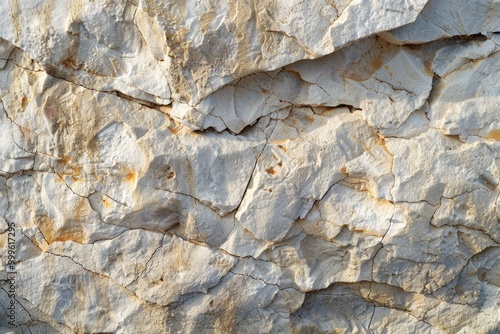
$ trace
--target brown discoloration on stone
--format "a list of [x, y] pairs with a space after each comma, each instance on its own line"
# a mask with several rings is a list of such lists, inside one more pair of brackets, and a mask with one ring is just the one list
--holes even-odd
[[70, 56], [65, 58], [61, 61], [61, 63], [62, 65], [70, 69], [78, 70], [81, 69], [82, 66], [79, 64], [78, 63], [75, 56]]
[[70, 161], [71, 160], [69, 156], [63, 156], [57, 161], [61, 164], [64, 165], [68, 165], [68, 164]]
[[102, 204], [104, 208], [110, 208], [112, 206], [110, 202], [107, 198], [103, 198], [102, 200]]
[[23, 96], [21, 100], [21, 107], [23, 110], [26, 109], [26, 108], [29, 103], [29, 98], [27, 96]]
[[388, 65], [384, 66], [388, 60], [392, 58], [399, 48], [398, 46], [383, 42], [377, 38], [377, 42], [373, 46], [358, 62], [354, 62], [341, 77], [359, 82], [366, 81], [382, 68], [392, 76], [392, 72], [390, 71]]
[[385, 143], [385, 139], [382, 135], [381, 136], [379, 132], [376, 132], [377, 140], [377, 144], [383, 146], [385, 146], [386, 142]]
[[457, 141], [461, 142], [460, 137], [459, 135], [445, 135], [447, 138]]
[[500, 129], [496, 129], [489, 132], [485, 135], [485, 138], [492, 139], [497, 140], [495, 141], [500, 141]]
[[132, 170], [128, 168], [125, 169], [126, 174], [124, 175], [122, 180], [125, 182], [135, 183], [137, 180], [138, 175], [137, 171]]
[[[77, 222], [76, 220], [71, 222], [71, 226], [64, 226], [58, 229], [54, 227], [55, 223], [49, 216], [45, 215], [37, 217], [36, 223], [48, 244], [59, 241], [59, 242], [70, 241], [80, 243], [84, 243], [86, 239], [85, 233], [82, 227], [81, 222]], [[76, 218], [79, 212], [79, 211], [78, 208], [75, 212]]]
[[272, 175], [276, 174], [276, 172], [273, 167], [270, 167], [266, 169], [266, 172]]

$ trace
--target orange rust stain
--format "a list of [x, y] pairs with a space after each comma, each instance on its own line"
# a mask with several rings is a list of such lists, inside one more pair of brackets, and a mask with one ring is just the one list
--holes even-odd
[[500, 129], [496, 129], [487, 133], [485, 137], [489, 139], [494, 139], [498, 141], [500, 141]]
[[167, 176], [167, 179], [171, 179], [174, 178], [175, 174], [172, 170]]
[[81, 173], [80, 168], [72, 166], [67, 166], [74, 172], [74, 176], [80, 176]]
[[265, 94], [269, 94], [270, 92], [270, 91], [266, 89], [262, 89], [261, 92]]
[[279, 163], [278, 161], [278, 166], [281, 167], [283, 166], [281, 165], [283, 165], [281, 161]]
[[345, 164], [341, 169], [340, 172], [345, 175], [349, 175], [348, 174]]
[[71, 227], [65, 226], [59, 229], [54, 229], [54, 222], [46, 215], [37, 217], [37, 225], [44, 237], [48, 244], [58, 241], [62, 242], [67, 241], [73, 241], [79, 243], [84, 243], [86, 238], [81, 223], [73, 222]]
[[271, 188], [267, 190], [270, 192], [272, 192], [274, 190]]
[[135, 182], [135, 181], [137, 178], [137, 172], [135, 171], [130, 170], [123, 178], [123, 181], [130, 182]]
[[70, 157], [66, 156], [61, 156], [63, 157], [59, 158], [58, 162], [62, 164], [67, 165], [69, 163], [70, 159]]
[[25, 127], [21, 126], [19, 127], [23, 134], [28, 137], [29, 136], [31, 135], [31, 129], [29, 127]]
[[88, 215], [90, 210], [89, 209], [87, 200], [85, 198], [81, 198], [77, 204], [75, 206], [73, 210], [74, 214], [74, 219], [80, 221], [84, 220]]
[[345, 78], [360, 82], [367, 80], [377, 71], [382, 68], [387, 71], [390, 77], [393, 75], [390, 70], [390, 67], [386, 65], [384, 67], [387, 58], [394, 54], [398, 47], [385, 43], [377, 43], [370, 51], [367, 55], [367, 57], [363, 57], [360, 61], [353, 64], [345, 73], [342, 77]]
[[58, 173], [56, 179], [55, 177], [55, 182], [58, 183], [63, 183], [64, 181], [64, 180]]
[[[70, 162], [71, 158], [67, 156], [61, 156], [57, 161], [57, 163], [65, 167], [62, 168], [62, 174], [64, 175], [71, 176], [71, 177], [73, 181], [80, 181], [81, 171], [80, 167], [70, 165]], [[58, 175], [61, 180], [55, 180], [58, 182], [63, 180], [62, 176]], [[70, 172], [67, 170], [63, 170], [67, 167], [72, 171]]]
[[108, 208], [112, 207], [111, 206], [110, 202], [105, 198], [102, 200], [103, 207]]
[[276, 172], [273, 167], [268, 167], [270, 168], [266, 169], [266, 172], [272, 175], [276, 174]]
[[25, 96], [21, 99], [21, 105], [22, 109], [25, 109], [27, 106], [29, 102], [29, 98]]
[[382, 53], [378, 54], [372, 61], [367, 63], [361, 68], [353, 68], [355, 70], [345, 76], [347, 78], [359, 82], [365, 81], [366, 80], [383, 66], [384, 62]]
[[377, 132], [376, 134], [377, 136], [377, 144], [383, 146], [384, 146], [386, 142], [385, 143], [385, 138]]
[[284, 147], [285, 146], [280, 145], [278, 145], [279, 148], [285, 152], [288, 150]]

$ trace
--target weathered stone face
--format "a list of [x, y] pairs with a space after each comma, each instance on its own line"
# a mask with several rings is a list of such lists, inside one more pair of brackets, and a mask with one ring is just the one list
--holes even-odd
[[497, 0], [454, 1], [434, 0], [322, 0], [300, 1], [270, 0], [222, 1], [8, 0], [0, 4], [0, 318], [0, 332], [73, 333], [496, 333], [500, 326], [500, 4]]

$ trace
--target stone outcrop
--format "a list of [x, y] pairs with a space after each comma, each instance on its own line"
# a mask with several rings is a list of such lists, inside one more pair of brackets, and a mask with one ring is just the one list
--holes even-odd
[[[11, 0], [0, 3], [0, 255], [0, 332], [29, 333], [500, 333], [500, 0], [349, 0], [249, 0], [235, 1], [95, 0]], [[15, 327], [8, 316], [12, 300], [15, 307]], [[8, 261], [15, 252], [15, 265]]]

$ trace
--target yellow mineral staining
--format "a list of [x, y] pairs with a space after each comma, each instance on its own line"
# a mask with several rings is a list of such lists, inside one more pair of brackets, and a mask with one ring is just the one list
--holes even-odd
[[365, 81], [369, 79], [375, 73], [382, 68], [390, 73], [389, 75], [392, 77], [392, 73], [390, 71], [388, 65], [384, 66], [387, 62], [394, 54], [397, 50], [398, 47], [387, 43], [379, 43], [369, 51], [369, 57], [364, 57], [361, 61], [353, 63], [348, 69], [343, 76], [344, 78], [353, 80], [359, 82]]
[[60, 228], [54, 228], [55, 223], [51, 218], [46, 215], [37, 217], [36, 223], [48, 244], [59, 241], [59, 242], [70, 241], [81, 243], [85, 243], [86, 237], [82, 227], [81, 222], [73, 221], [69, 224], [65, 225]]
[[102, 204], [104, 208], [110, 208], [111, 206], [111, 204], [107, 198], [103, 198], [102, 200]]
[[385, 139], [382, 135], [381, 136], [379, 132], [376, 132], [377, 138], [377, 144], [383, 146], [385, 146]]
[[489, 132], [485, 135], [485, 138], [492, 139], [497, 140], [495, 141], [500, 141], [500, 129], [496, 129]]
[[66, 175], [71, 176], [72, 180], [74, 181], [78, 181], [80, 180], [81, 172], [81, 166], [73, 164], [70, 164], [71, 159], [69, 156], [63, 155], [57, 162], [59, 166], [56, 170], [56, 171], [60, 176], [61, 178], [61, 175]]
[[122, 180], [125, 182], [135, 183], [137, 179], [137, 171], [130, 170], [129, 169], [125, 175], [124, 175]]

